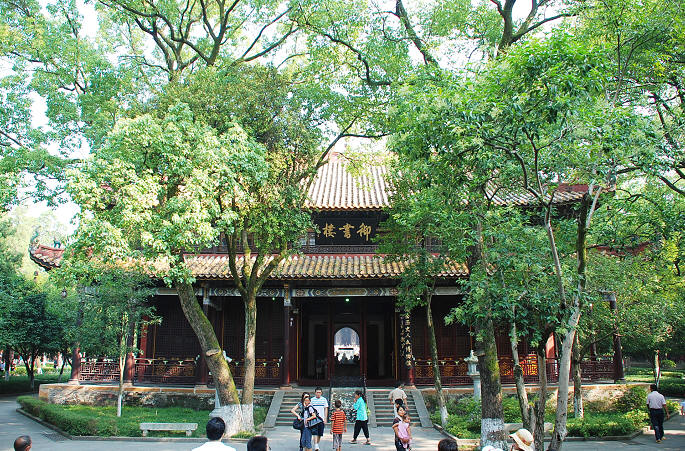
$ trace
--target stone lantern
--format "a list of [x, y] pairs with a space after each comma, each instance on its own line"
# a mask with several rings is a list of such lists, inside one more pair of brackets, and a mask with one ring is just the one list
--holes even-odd
[[467, 375], [471, 377], [473, 381], [473, 395], [474, 399], [479, 400], [481, 397], [481, 377], [479, 372], [477, 368], [478, 359], [475, 355], [473, 350], [471, 350], [470, 355], [466, 358], [464, 360], [468, 365]]

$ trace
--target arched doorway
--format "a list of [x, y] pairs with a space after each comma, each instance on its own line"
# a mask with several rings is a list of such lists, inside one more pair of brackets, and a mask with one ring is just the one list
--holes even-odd
[[353, 328], [346, 326], [337, 330], [334, 336], [334, 355], [335, 375], [339, 377], [352, 376], [359, 376], [361, 373], [360, 369], [361, 355], [361, 343], [359, 335]]

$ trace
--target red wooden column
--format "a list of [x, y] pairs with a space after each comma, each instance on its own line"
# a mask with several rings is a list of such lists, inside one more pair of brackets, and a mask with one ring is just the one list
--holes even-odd
[[414, 363], [411, 340], [411, 318], [409, 312], [406, 311], [401, 313], [400, 336], [401, 362], [405, 384], [409, 386], [414, 386], [415, 382], [414, 377]]
[[290, 338], [291, 320], [290, 316], [291, 304], [291, 298], [289, 285], [284, 283], [283, 319], [283, 339], [284, 343], [283, 354], [280, 371], [281, 375], [281, 385], [284, 387], [290, 387], [290, 361], [291, 357], [290, 346]]
[[[80, 385], [79, 379], [80, 379], [81, 366], [80, 345], [78, 341], [74, 341], [72, 345], [71, 373], [69, 379], [68, 384], [73, 385]], [[80, 298], [79, 309], [77, 313], [77, 317], [76, 324], [77, 329], [81, 326], [83, 319], [83, 298]]]
[[[132, 384], [134, 375], [135, 360], [133, 354], [133, 352], [129, 351], [126, 356], [125, 362], [124, 375], [124, 384]], [[131, 325], [128, 338], [127, 339], [127, 346], [130, 350], [133, 346], [133, 342], [135, 329], [135, 325]]]

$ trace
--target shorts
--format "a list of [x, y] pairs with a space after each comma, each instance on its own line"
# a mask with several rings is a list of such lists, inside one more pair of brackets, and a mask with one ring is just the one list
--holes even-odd
[[333, 444], [332, 446], [334, 450], [335, 450], [341, 447], [342, 445], [342, 434], [333, 434]]
[[325, 425], [323, 421], [311, 427], [310, 429], [313, 436], [317, 436], [322, 437], [324, 434]]

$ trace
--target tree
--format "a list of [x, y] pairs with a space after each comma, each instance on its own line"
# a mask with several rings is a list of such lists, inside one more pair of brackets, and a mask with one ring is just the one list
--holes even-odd
[[[117, 404], [117, 416], [121, 416], [124, 390], [124, 372], [127, 365], [127, 355], [137, 351], [134, 343], [134, 339], [144, 325], [154, 322], [154, 308], [148, 305], [147, 301], [154, 293], [149, 276], [119, 270], [115, 268], [106, 271], [95, 277], [96, 284], [91, 288], [93, 293], [86, 302], [86, 309], [84, 316], [84, 324], [87, 324], [87, 331], [93, 332], [98, 331], [98, 336], [91, 339], [91, 344], [99, 343], [101, 355], [117, 356], [119, 364], [119, 384]], [[88, 349], [88, 343], [82, 340], [81, 344], [84, 349]]]
[[55, 314], [49, 310], [47, 295], [35, 287], [27, 287], [23, 290], [16, 290], [10, 293], [3, 293], [4, 298], [2, 304], [3, 309], [0, 321], [0, 328], [2, 335], [1, 341], [8, 345], [22, 356], [30, 383], [30, 388], [34, 389], [34, 368], [36, 359], [46, 353], [53, 353], [60, 350], [59, 342], [62, 332], [60, 324]]

